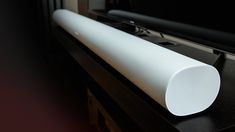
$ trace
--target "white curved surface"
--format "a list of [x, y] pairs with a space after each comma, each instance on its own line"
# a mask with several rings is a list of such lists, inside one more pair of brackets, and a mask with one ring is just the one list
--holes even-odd
[[211, 66], [185, 56], [164, 48], [157, 45], [121, 31], [93, 20], [66, 10], [56, 10], [53, 16], [55, 22], [80, 41], [86, 46], [123, 75], [137, 86], [143, 91], [173, 114], [179, 116], [191, 115], [202, 111], [209, 107], [215, 100], [218, 94], [220, 86], [220, 77], [218, 72], [215, 68]]

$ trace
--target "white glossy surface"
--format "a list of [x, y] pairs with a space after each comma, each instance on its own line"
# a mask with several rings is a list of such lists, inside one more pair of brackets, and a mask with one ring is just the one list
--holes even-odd
[[123, 75], [156, 101], [175, 115], [182, 116], [193, 114], [204, 110], [210, 106], [214, 101], [219, 91], [220, 83], [220, 78], [219, 74], [215, 68], [211, 66], [172, 51], [124, 32], [85, 17], [66, 10], [58, 10], [54, 12], [54, 18], [55, 22], [80, 41], [86, 46]]

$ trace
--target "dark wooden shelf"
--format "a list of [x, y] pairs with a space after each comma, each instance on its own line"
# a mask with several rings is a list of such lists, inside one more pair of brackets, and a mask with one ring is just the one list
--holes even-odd
[[[234, 90], [235, 82], [235, 61], [227, 59], [225, 60], [223, 68], [221, 72], [221, 81], [222, 79], [221, 89], [218, 97], [211, 107], [203, 112], [189, 116], [183, 117], [178, 117], [171, 114], [163, 108], [137, 87], [118, 72], [73, 37], [59, 27], [55, 27], [54, 32], [56, 37], [72, 56], [83, 68], [87, 72], [90, 79], [95, 85], [89, 86], [93, 89], [93, 94], [98, 97], [107, 109], [110, 109], [107, 101], [108, 100], [112, 102], [110, 103], [118, 109], [111, 109], [111, 115], [121, 124], [123, 131], [128, 131], [132, 130], [136, 127], [140, 131], [152, 132], [153, 131], [159, 131], [202, 132], [217, 132], [224, 131], [231, 126], [235, 124], [235, 88]], [[217, 55], [208, 53], [189, 47], [181, 45], [172, 45], [168, 46], [160, 45], [167, 48], [209, 64], [212, 64]], [[113, 113], [117, 110], [121, 116], [117, 117]], [[126, 120], [130, 123], [130, 128], [124, 125]], [[102, 93], [108, 97], [102, 100]], [[146, 38], [151, 42], [155, 38]]]

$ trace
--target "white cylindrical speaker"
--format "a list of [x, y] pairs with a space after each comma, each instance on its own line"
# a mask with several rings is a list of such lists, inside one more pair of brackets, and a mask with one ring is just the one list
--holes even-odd
[[144, 92], [173, 114], [179, 116], [189, 115], [200, 112], [208, 108], [215, 100], [218, 94], [220, 86], [220, 77], [218, 71], [213, 67], [193, 59], [167, 49], [129, 34], [93, 20], [66, 10], [56, 10], [53, 15], [55, 22], [80, 41], [88, 48], [132, 82]]

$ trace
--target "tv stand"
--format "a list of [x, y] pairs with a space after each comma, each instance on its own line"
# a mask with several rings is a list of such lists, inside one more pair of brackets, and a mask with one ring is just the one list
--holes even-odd
[[[216, 51], [213, 53], [206, 52], [201, 50], [164, 39], [160, 36], [150, 35], [138, 36], [144, 39], [184, 55], [198, 60], [208, 64], [213, 65], [219, 69], [222, 83], [220, 92], [216, 100], [209, 109], [194, 115], [183, 117], [178, 117], [171, 114], [159, 105], [132, 83], [104, 61], [65, 31], [59, 27], [55, 27], [53, 32], [56, 38], [78, 63], [87, 74], [84, 78], [89, 92], [90, 97], [99, 102], [97, 107], [104, 110], [97, 114], [97, 118], [99, 117], [100, 125], [104, 130], [111, 131], [120, 130], [124, 132], [128, 132], [132, 131], [139, 132], [154, 132], [159, 131], [182, 132], [218, 132], [235, 131], [233, 125], [235, 125], [235, 104], [234, 100], [235, 90], [234, 88], [235, 84], [235, 61], [225, 58], [224, 53]], [[135, 33], [135, 27], [126, 23], [120, 23], [120, 25], [117, 24], [113, 26], [129, 33]], [[115, 21], [108, 18], [103, 14], [96, 13], [97, 19], [106, 24], [112, 25]], [[107, 124], [111, 120], [112, 125]]]

